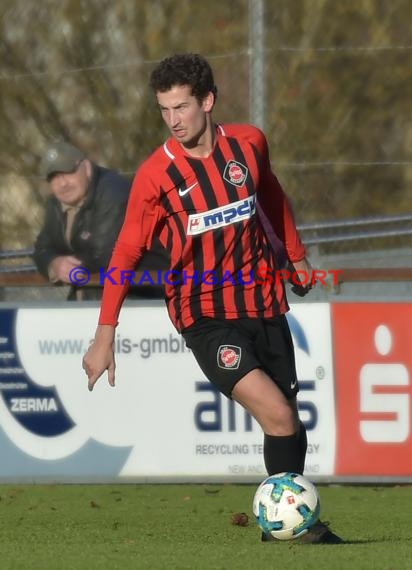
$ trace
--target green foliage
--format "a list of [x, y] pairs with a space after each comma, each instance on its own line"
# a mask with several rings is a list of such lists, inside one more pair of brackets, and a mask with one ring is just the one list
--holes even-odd
[[[150, 72], [158, 60], [175, 52], [196, 51], [208, 57], [214, 68], [220, 94], [214, 116], [219, 121], [236, 122], [249, 121], [252, 115], [250, 79], [254, 40], [250, 34], [250, 23], [258, 2], [246, 0], [180, 0], [132, 1], [84, 0], [2, 0], [0, 24], [0, 79], [2, 92], [0, 114], [0, 248], [29, 246], [42, 218], [37, 209], [33, 218], [31, 208], [44, 204], [44, 186], [39, 177], [39, 162], [48, 142], [61, 137], [82, 148], [98, 162], [131, 175], [144, 158], [162, 142], [167, 134], [147, 85]], [[292, 197], [299, 222], [410, 212], [412, 161], [412, 124], [410, 120], [412, 32], [409, 23], [412, 16], [412, 4], [407, 0], [377, 1], [287, 0], [265, 1], [263, 41], [264, 73], [255, 91], [264, 103], [263, 127], [268, 136], [273, 164], [282, 184]], [[28, 201], [20, 195], [22, 188], [31, 195]], [[27, 219], [21, 223], [16, 211]]]
[[[279, 165], [282, 179], [292, 195], [300, 221], [369, 216], [410, 212], [411, 191], [408, 183], [412, 174], [411, 151], [412, 124], [408, 120], [412, 86], [408, 71], [412, 51], [410, 30], [403, 20], [412, 9], [411, 3], [399, 0], [389, 3], [366, 0], [358, 2], [334, 2], [325, 0], [267, 3], [267, 9], [274, 12], [267, 20], [272, 21], [279, 15], [272, 44], [268, 47], [271, 59], [268, 69], [268, 81], [273, 87], [268, 113], [268, 133], [272, 143], [272, 157]], [[281, 167], [289, 163], [300, 163], [299, 168]]]
[[[251, 506], [255, 486], [162, 485], [67, 485], [63, 486], [0, 486], [0, 524], [1, 568], [7, 570], [47, 568], [51, 570], [140, 569], [236, 570], [242, 568], [304, 568], [308, 570], [405, 570], [409, 568], [412, 549], [409, 506], [412, 499], [411, 487], [320, 487], [323, 518], [333, 522], [332, 528], [344, 536], [348, 543], [340, 546], [299, 545], [292, 542], [278, 543], [261, 543], [259, 531], [252, 518]], [[232, 515], [237, 512], [246, 512], [249, 516], [249, 526], [233, 526]]]

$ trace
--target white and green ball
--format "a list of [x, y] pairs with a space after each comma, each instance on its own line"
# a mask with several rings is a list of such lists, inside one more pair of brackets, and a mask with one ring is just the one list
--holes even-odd
[[279, 540], [288, 540], [295, 539], [307, 533], [310, 528], [315, 524], [319, 517], [320, 511], [320, 501], [318, 492], [314, 484], [302, 475], [284, 472], [269, 476], [259, 486], [256, 491], [253, 502], [253, 511], [257, 523], [263, 532]]

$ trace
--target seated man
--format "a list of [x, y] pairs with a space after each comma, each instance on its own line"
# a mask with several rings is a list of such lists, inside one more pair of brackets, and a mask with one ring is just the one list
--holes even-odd
[[[92, 273], [98, 273], [108, 265], [116, 239], [123, 223], [131, 185], [131, 181], [114, 171], [102, 167], [94, 163], [79, 149], [65, 142], [56, 142], [49, 148], [43, 161], [43, 174], [49, 185], [52, 194], [48, 199], [44, 223], [35, 243], [34, 260], [39, 272], [54, 283], [73, 284], [73, 273], [70, 280], [70, 272], [77, 267], [84, 267]], [[145, 255], [144, 266], [138, 269], [157, 270], [164, 270], [168, 268], [168, 255], [158, 241]], [[102, 292], [101, 287], [72, 286], [68, 299], [100, 299]], [[146, 285], [131, 288], [128, 297], [163, 298], [163, 287]]]

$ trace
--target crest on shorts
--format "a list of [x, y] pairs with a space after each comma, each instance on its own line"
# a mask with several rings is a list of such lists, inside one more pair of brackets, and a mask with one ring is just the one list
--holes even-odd
[[223, 175], [223, 177], [226, 181], [239, 187], [243, 186], [245, 182], [248, 175], [248, 168], [240, 162], [234, 160], [230, 160], [226, 165]]
[[238, 369], [240, 364], [241, 356], [241, 348], [237, 346], [231, 345], [220, 345], [217, 352], [217, 363], [219, 368], [226, 369]]

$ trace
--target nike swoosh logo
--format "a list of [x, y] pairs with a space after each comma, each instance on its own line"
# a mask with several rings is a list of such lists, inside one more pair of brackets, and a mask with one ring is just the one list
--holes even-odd
[[194, 187], [198, 185], [198, 182], [196, 182], [190, 186], [186, 188], [179, 188], [178, 190], [179, 196], [183, 197], [184, 196], [191, 191]]

